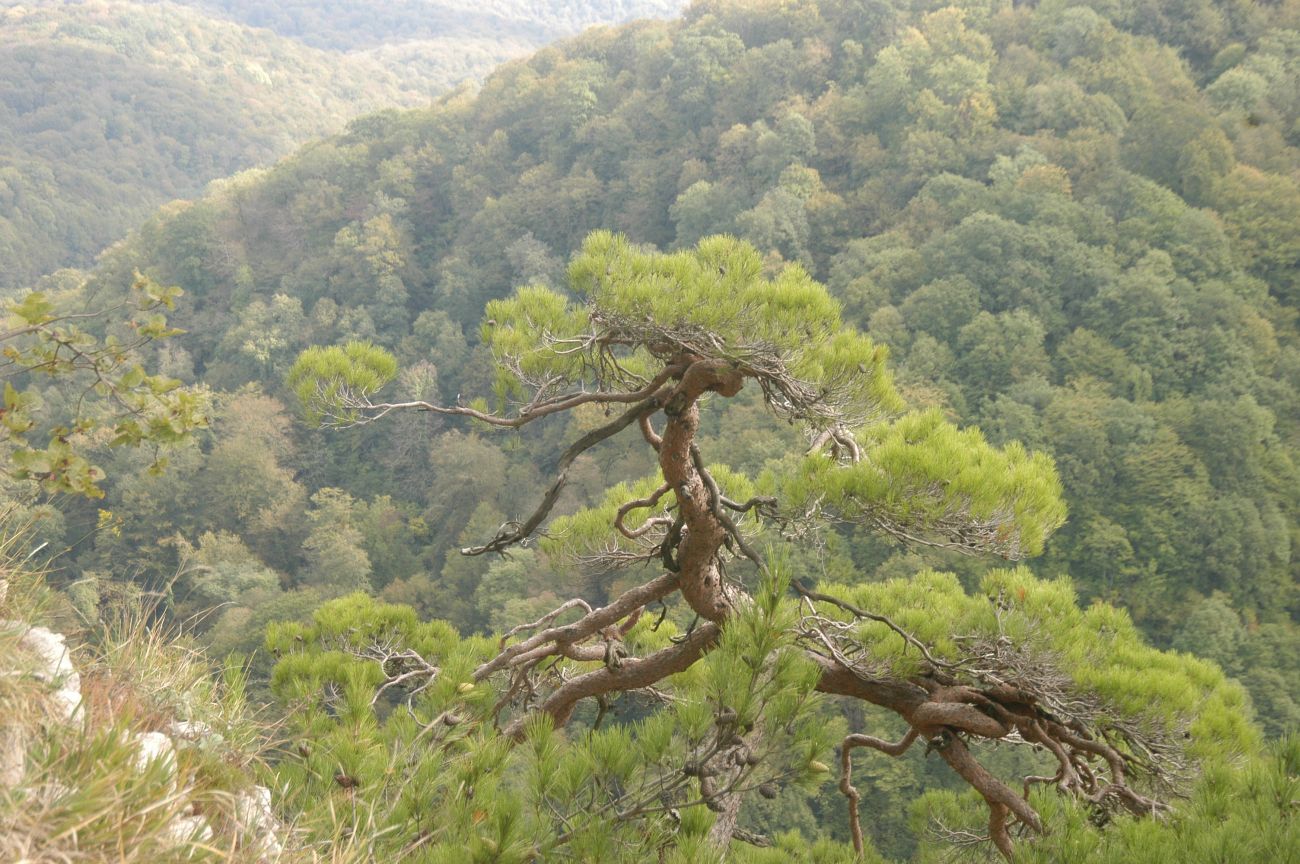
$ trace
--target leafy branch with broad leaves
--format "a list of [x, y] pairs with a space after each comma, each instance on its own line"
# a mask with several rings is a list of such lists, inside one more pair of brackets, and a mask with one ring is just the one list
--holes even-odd
[[[85, 308], [79, 293], [53, 295], [34, 290], [7, 304], [0, 339], [0, 375], [4, 381], [4, 401], [0, 411], [0, 442], [7, 448], [12, 476], [36, 481], [47, 491], [102, 497], [104, 472], [92, 462], [91, 451], [100, 446], [154, 447], [151, 470], [160, 471], [167, 464], [161, 448], [181, 442], [194, 430], [206, 425], [206, 399], [200, 391], [182, 386], [179, 380], [146, 371], [142, 351], [151, 344], [183, 333], [168, 324], [166, 315], [183, 291], [177, 287], [165, 287], [138, 273], [126, 300], [104, 308]], [[47, 382], [58, 389], [63, 407], [49, 411], [41, 389]]]

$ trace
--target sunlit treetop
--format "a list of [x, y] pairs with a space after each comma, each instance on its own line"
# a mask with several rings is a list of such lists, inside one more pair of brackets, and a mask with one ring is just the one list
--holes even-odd
[[505, 398], [534, 398], [576, 385], [611, 390], [638, 390], [656, 375], [688, 358], [721, 361], [760, 386], [770, 405], [781, 415], [819, 426], [835, 423], [856, 424], [903, 408], [885, 365], [887, 350], [843, 324], [838, 303], [798, 265], [787, 265], [772, 279], [764, 277], [762, 257], [748, 244], [726, 236], [706, 237], [696, 249], [667, 254], [638, 251], [623, 237], [599, 231], [589, 236], [568, 270], [575, 299], [544, 287], [525, 287], [509, 298], [488, 303], [482, 335], [499, 363], [498, 395]]
[[1050, 456], [1028, 451], [1016, 442], [1000, 449], [987, 443], [978, 428], [959, 429], [944, 420], [936, 409], [861, 428], [856, 435], [857, 458], [845, 463], [822, 451], [803, 456], [791, 471], [771, 474], [767, 481], [781, 493], [792, 510], [820, 510], [835, 518], [865, 524], [903, 540], [968, 552], [989, 552], [1010, 560], [1041, 554], [1046, 540], [1066, 518], [1061, 486]]

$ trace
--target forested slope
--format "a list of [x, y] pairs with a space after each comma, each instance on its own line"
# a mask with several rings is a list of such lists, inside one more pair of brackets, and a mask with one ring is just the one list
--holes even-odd
[[[323, 600], [360, 588], [475, 632], [529, 620], [579, 589], [598, 596], [615, 588], [530, 548], [499, 562], [454, 554], [530, 508], [556, 449], [598, 421], [583, 414], [522, 439], [420, 414], [345, 432], [309, 431], [296, 422], [284, 375], [302, 348], [364, 338], [393, 350], [405, 368], [389, 395], [451, 402], [489, 392], [493, 378], [477, 325], [484, 303], [530, 281], [562, 286], [565, 261], [592, 228], [609, 228], [663, 249], [687, 247], [711, 232], [733, 232], [762, 250], [773, 273], [783, 261], [802, 262], [844, 304], [845, 318], [889, 346], [905, 396], [1004, 442], [1016, 439], [1055, 456], [1071, 515], [1033, 567], [1041, 576], [1069, 575], [1082, 596], [1123, 605], [1153, 642], [1210, 657], [1247, 686], [1263, 729], [1274, 735], [1300, 722], [1296, 541], [1300, 541], [1300, 347], [1296, 324], [1300, 246], [1300, 9], [1292, 5], [1185, 4], [1179, 9], [1050, 4], [894, 5], [825, 0], [814, 4], [697, 2], [682, 21], [597, 30], [500, 69], [477, 95], [454, 94], [427, 110], [370, 116], [269, 170], [234, 177], [194, 204], [171, 206], [106, 255], [83, 283], [72, 273], [44, 283], [51, 292], [106, 301], [126, 290], [136, 269], [188, 291], [172, 320], [190, 331], [158, 351], [162, 371], [214, 388], [213, 432], [173, 458], [165, 477], [135, 476], [146, 457], [102, 452], [111, 479], [104, 501], [65, 504], [36, 528], [53, 547], [74, 546], [61, 565], [78, 604], [91, 613], [98, 597], [142, 587], [168, 590], [179, 615], [217, 607], [200, 625], [214, 650], [255, 649], [266, 621], [303, 616]], [[794, 565], [850, 585], [940, 567], [975, 585], [988, 564], [941, 551], [895, 545], [846, 528]], [[797, 437], [744, 429], [764, 409], [743, 395], [701, 430], [701, 449], [751, 473], [797, 444]], [[628, 451], [610, 446], [578, 459], [556, 513], [601, 501], [607, 478], [638, 468]], [[912, 848], [895, 794], [913, 782], [907, 772], [878, 774], [878, 841], [894, 851]], [[15, 483], [9, 497], [39, 510], [33, 489]]]
[[394, 74], [371, 59], [330, 54], [261, 32], [205, 18], [179, 6], [97, 2], [82, 4], [8, 4], [0, 13], [0, 226], [0, 255], [6, 262], [0, 285], [13, 288], [68, 262], [84, 263], [169, 198], [195, 196], [207, 181], [283, 155], [297, 144], [338, 129], [351, 116], [395, 104], [418, 105], [436, 93], [437, 83]]
[[[277, 24], [255, 14], [227, 19], [214, 10], [166, 2], [93, 0], [82, 3], [0, 3], [0, 261], [0, 288], [14, 288], [66, 264], [83, 265], [167, 200], [197, 196], [206, 182], [280, 157], [302, 143], [340, 130], [349, 118], [388, 107], [421, 105], [460, 82], [480, 76], [497, 63], [593, 22], [676, 11], [663, 3], [631, 3], [549, 8], [504, 2], [490, 11], [450, 6], [441, 11], [414, 7], [389, 20], [390, 4], [356, 3], [345, 9], [318, 8], [305, 20], [300, 9], [274, 4], [263, 11], [282, 12], [298, 23], [279, 34], [256, 28]], [[352, 41], [333, 39], [330, 34], [347, 34]]]

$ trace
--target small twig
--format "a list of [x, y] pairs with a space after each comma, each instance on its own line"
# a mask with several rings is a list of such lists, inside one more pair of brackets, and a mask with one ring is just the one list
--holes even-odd
[[924, 643], [895, 623], [886, 616], [868, 612], [848, 602], [820, 592], [809, 589], [798, 580], [791, 580], [791, 585], [798, 594], [811, 601], [827, 602], [857, 617], [884, 624], [905, 640], [910, 645], [916, 648], [933, 667], [951, 670], [959, 669], [961, 665], [946, 662], [935, 658]]

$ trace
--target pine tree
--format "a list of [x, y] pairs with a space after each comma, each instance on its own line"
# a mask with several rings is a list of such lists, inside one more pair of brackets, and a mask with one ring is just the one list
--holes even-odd
[[[273, 687], [296, 706], [312, 755], [285, 768], [304, 799], [348, 797], [353, 820], [380, 820], [392, 842], [429, 860], [718, 861], [733, 839], [771, 843], [738, 824], [741, 802], [828, 778], [827, 752], [840, 737], [839, 773], [857, 857], [869, 854], [859, 823], [851, 766], [858, 748], [898, 756], [919, 743], [968, 783], [986, 808], [987, 840], [1010, 859], [1013, 834], [1044, 831], [1036, 785], [1053, 789], [1097, 819], [1157, 817], [1203, 757], [1255, 747], [1240, 693], [1213, 665], [1147, 648], [1124, 613], [1103, 605], [1080, 611], [1068, 581], [1041, 581], [1022, 567], [993, 571], [969, 594], [952, 574], [929, 572], [873, 584], [817, 584], [797, 570], [798, 552], [847, 522], [908, 543], [1015, 561], [1038, 554], [1066, 515], [1051, 459], [1015, 444], [995, 448], [975, 429], [957, 429], [935, 411], [909, 412], [891, 382], [884, 348], [842, 323], [837, 302], [797, 264], [768, 277], [756, 249], [728, 237], [705, 238], [695, 249], [667, 255], [638, 249], [620, 237], [597, 231], [569, 267], [569, 293], [532, 285], [487, 306], [481, 336], [498, 363], [494, 400], [452, 405], [378, 400], [397, 367], [386, 351], [367, 345], [310, 349], [289, 373], [311, 416], [339, 426], [363, 424], [404, 409], [467, 418], [482, 427], [516, 430], [569, 411], [601, 409], [605, 416], [561, 452], [539, 505], [461, 555], [505, 554], [543, 532], [542, 553], [598, 571], [659, 571], [596, 608], [579, 596], [495, 639], [460, 638], [451, 627], [357, 595], [322, 606], [311, 625], [273, 626], [267, 644], [282, 656]], [[699, 442], [702, 415], [747, 387], [758, 389], [772, 417], [802, 430], [807, 443], [752, 477], [705, 457]], [[639, 434], [659, 470], [611, 487], [600, 505], [557, 519], [551, 512], [579, 455], [624, 432]], [[977, 741], [1030, 745], [1041, 764], [1015, 788], [976, 759]], [[827, 719], [843, 703], [868, 702], [902, 718], [907, 732], [894, 743]]]

